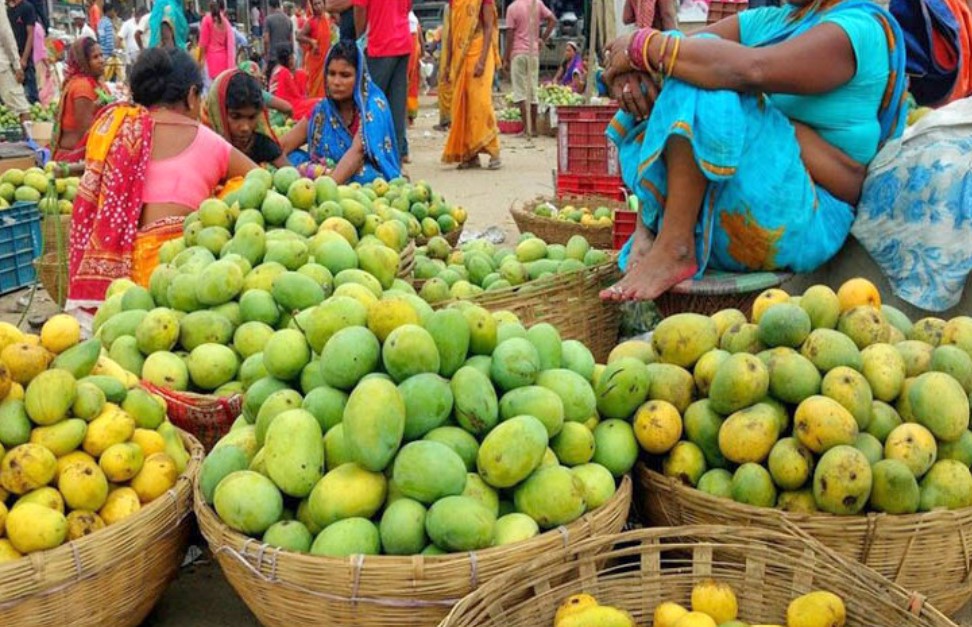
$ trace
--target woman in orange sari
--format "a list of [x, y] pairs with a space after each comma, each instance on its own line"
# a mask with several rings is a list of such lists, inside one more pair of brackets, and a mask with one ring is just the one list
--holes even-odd
[[99, 112], [109, 101], [107, 88], [101, 80], [105, 65], [101, 49], [98, 43], [91, 38], [83, 37], [76, 40], [68, 50], [65, 79], [59, 104], [52, 140], [53, 160], [64, 163], [79, 163], [84, 160], [85, 150], [90, 129]]
[[447, 43], [450, 53], [449, 81], [453, 90], [451, 113], [451, 127], [442, 158], [444, 163], [459, 163], [459, 169], [481, 168], [479, 154], [485, 153], [490, 156], [488, 169], [501, 168], [499, 134], [492, 102], [492, 86], [499, 53], [497, 21], [494, 0], [454, 0], [451, 7], [449, 39]]
[[410, 124], [414, 122], [419, 110], [419, 96], [421, 77], [420, 71], [423, 52], [423, 36], [420, 22], [413, 12], [409, 12], [409, 19], [410, 28], [413, 39], [413, 49], [409, 60], [408, 73], [407, 113]]
[[311, 0], [311, 14], [306, 21], [297, 36], [297, 40], [301, 45], [304, 52], [303, 58], [304, 68], [308, 76], [307, 96], [313, 98], [323, 98], [325, 94], [325, 79], [324, 64], [330, 47], [331, 35], [331, 22], [324, 10], [324, 0]]

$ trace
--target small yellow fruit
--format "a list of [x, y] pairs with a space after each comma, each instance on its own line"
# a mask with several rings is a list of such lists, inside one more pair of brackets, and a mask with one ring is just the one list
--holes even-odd
[[84, 451], [77, 450], [67, 454], [57, 459], [57, 473], [55, 479], [59, 478], [64, 469], [71, 464], [80, 462], [89, 463], [92, 465], [97, 465], [98, 463], [96, 459]]
[[709, 615], [699, 612], [693, 611], [687, 613], [676, 621], [673, 627], [718, 627], [718, 624]]
[[43, 347], [32, 345], [26, 342], [20, 342], [9, 345], [0, 352], [0, 358], [7, 367], [13, 380], [22, 385], [26, 385], [36, 376], [46, 370], [54, 356]]
[[663, 400], [650, 400], [642, 405], [636, 412], [634, 423], [634, 431], [636, 438], [643, 449], [652, 454], [660, 455], [668, 452], [678, 442], [683, 430], [682, 420], [677, 408], [672, 404]]
[[79, 509], [96, 511], [103, 506], [108, 495], [108, 483], [107, 479], [99, 466], [83, 462], [76, 462], [65, 467], [58, 480], [58, 488], [70, 509]]
[[14, 502], [13, 507], [18, 507], [27, 503], [32, 503], [44, 506], [57, 511], [63, 514], [65, 510], [65, 504], [62, 495], [53, 487], [46, 486], [32, 491], [22, 496]]
[[6, 490], [14, 494], [21, 495], [46, 485], [54, 478], [57, 470], [57, 461], [55, 456], [46, 448], [37, 444], [27, 443], [15, 447], [6, 453], [0, 463], [0, 484]]
[[11, 510], [7, 516], [6, 527], [6, 533], [14, 548], [21, 553], [27, 553], [54, 548], [63, 543], [67, 533], [67, 521], [63, 514], [47, 507], [32, 503], [26, 503]]
[[108, 496], [103, 507], [97, 512], [105, 524], [109, 526], [122, 520], [138, 512], [142, 508], [138, 495], [132, 488], [127, 487], [123, 487], [112, 491]]
[[19, 400], [23, 400], [25, 395], [25, 391], [23, 387], [20, 383], [16, 382], [12, 382], [8, 393], [5, 399]]
[[143, 455], [146, 458], [153, 454], [158, 453], [165, 452], [165, 441], [162, 435], [155, 430], [136, 428], [131, 438], [131, 442], [138, 445], [142, 449]]
[[846, 620], [846, 612], [844, 604], [840, 597], [832, 593], [824, 591], [816, 591], [794, 599], [789, 605], [787, 611], [787, 627], [844, 627]]
[[141, 469], [144, 461], [143, 452], [139, 445], [129, 442], [112, 445], [103, 452], [99, 460], [99, 465], [108, 480], [114, 483], [121, 483], [129, 480], [136, 476]]
[[67, 537], [68, 541], [72, 541], [90, 534], [105, 527], [105, 523], [97, 513], [91, 511], [81, 510], [74, 510], [67, 515], [68, 528]]
[[664, 602], [656, 607], [653, 616], [652, 627], [674, 627], [678, 619], [688, 613], [688, 610], [679, 604], [672, 602]]
[[736, 619], [738, 612], [738, 601], [732, 589], [729, 585], [712, 580], [705, 580], [695, 585], [692, 591], [691, 602], [693, 611], [705, 613], [711, 617], [719, 624]]
[[133, 419], [116, 405], [107, 403], [101, 413], [89, 423], [83, 442], [83, 449], [92, 456], [98, 457], [111, 445], [128, 441], [134, 433], [135, 423]]
[[7, 538], [0, 538], [0, 564], [20, 559], [23, 555], [13, 547], [12, 543]]
[[24, 335], [15, 325], [5, 322], [0, 322], [0, 352], [10, 344], [18, 343], [24, 341]]
[[790, 296], [786, 291], [775, 288], [764, 290], [755, 300], [752, 309], [752, 322], [757, 325], [764, 312], [772, 306], [781, 303], [788, 303]]
[[137, 494], [142, 503], [148, 503], [160, 496], [175, 485], [179, 475], [175, 461], [168, 455], [164, 453], [156, 453], [145, 459], [142, 468], [131, 481], [131, 487]]
[[857, 307], [866, 305], [876, 308], [880, 308], [882, 303], [880, 294], [876, 286], [866, 279], [858, 277], [848, 280], [839, 287], [837, 294], [841, 313]]
[[43, 325], [40, 335], [40, 342], [43, 347], [56, 354], [60, 353], [80, 342], [81, 332], [80, 324], [73, 316], [66, 314], [59, 314], [52, 317]]
[[40, 347], [41, 343], [40, 337], [39, 335], [27, 333], [23, 337], [23, 342], [31, 346]]
[[569, 597], [561, 604], [556, 613], [554, 620], [554, 627], [558, 627], [565, 618], [591, 607], [597, 606], [597, 600], [590, 594], [574, 594]]

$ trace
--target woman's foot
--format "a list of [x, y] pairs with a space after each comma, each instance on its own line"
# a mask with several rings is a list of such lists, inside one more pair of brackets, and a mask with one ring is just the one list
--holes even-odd
[[482, 167], [479, 159], [478, 155], [464, 162], [460, 163], [457, 167], [458, 170], [478, 169]]
[[647, 256], [655, 241], [655, 236], [643, 223], [639, 218], [637, 227], [633, 235], [633, 239], [628, 258], [628, 266], [627, 271], [631, 271], [635, 266]]
[[671, 246], [660, 245], [656, 242], [645, 255], [638, 259], [630, 258], [628, 271], [622, 279], [612, 287], [602, 291], [600, 297], [605, 300], [620, 301], [645, 301], [654, 300], [682, 281], [689, 279], [696, 274], [698, 267], [695, 257], [694, 246], [681, 245]]
[[487, 169], [492, 170], [498, 170], [502, 168], [502, 163], [500, 157], [493, 157], [488, 161]]

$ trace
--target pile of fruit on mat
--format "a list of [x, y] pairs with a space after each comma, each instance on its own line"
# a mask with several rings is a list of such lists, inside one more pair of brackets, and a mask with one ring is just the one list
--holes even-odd
[[139, 380], [105, 355], [99, 338], [80, 342], [80, 327], [73, 317], [61, 314], [44, 323], [39, 336], [24, 334], [8, 323], [0, 323], [0, 530], [0, 563], [17, 559], [26, 554], [52, 548], [125, 520], [174, 486], [190, 457], [176, 428], [166, 420], [165, 401], [136, 386]]
[[[750, 627], [740, 614], [738, 600], [731, 586], [711, 579], [696, 584], [692, 589], [690, 609], [671, 601], [664, 602], [655, 607], [651, 623], [653, 627]], [[582, 593], [573, 595], [564, 600], [555, 616], [553, 627], [636, 627], [637, 623], [625, 609], [608, 605], [601, 605], [594, 596]], [[786, 627], [842, 627], [846, 620], [846, 610], [842, 599], [833, 593], [825, 591], [814, 591], [791, 600], [784, 617]], [[757, 626], [752, 627], [775, 627], [769, 625]]]
[[610, 256], [606, 251], [593, 248], [582, 235], [573, 235], [566, 245], [548, 243], [528, 232], [521, 235], [515, 248], [499, 247], [484, 239], [469, 241], [457, 250], [452, 250], [447, 241], [440, 237], [431, 239], [426, 246], [416, 249], [414, 278], [424, 280], [418, 294], [429, 303], [436, 303], [452, 299], [469, 299], [485, 292], [491, 292], [562, 274], [583, 270], [607, 262]]
[[[931, 317], [912, 322], [899, 310], [881, 303], [879, 291], [865, 279], [853, 279], [835, 291], [818, 284], [793, 297], [778, 289], [766, 291], [754, 303], [751, 319], [738, 310], [723, 310], [710, 317], [684, 313], [662, 320], [649, 343], [632, 342], [615, 350], [634, 356], [614, 361], [607, 372], [627, 394], [627, 410], [635, 411], [634, 430], [642, 448], [663, 472], [707, 493], [746, 504], [795, 511], [850, 515], [871, 511], [901, 514], [972, 506], [972, 434], [969, 429], [972, 382], [972, 317], [945, 320]], [[664, 385], [664, 393], [652, 393]]]

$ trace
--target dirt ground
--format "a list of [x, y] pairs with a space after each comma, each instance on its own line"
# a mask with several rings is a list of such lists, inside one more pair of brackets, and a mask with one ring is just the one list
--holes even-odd
[[[508, 213], [511, 204], [553, 194], [554, 184], [553, 173], [556, 168], [556, 141], [545, 136], [531, 140], [506, 136], [501, 137], [503, 169], [496, 171], [481, 170], [460, 172], [440, 163], [440, 153], [446, 134], [431, 129], [438, 119], [433, 100], [426, 98], [415, 125], [409, 132], [413, 162], [405, 169], [413, 180], [425, 180], [452, 202], [459, 203], [468, 210], [467, 231], [479, 231], [497, 225], [510, 237], [515, 236], [516, 229]], [[260, 625], [227, 582], [218, 566], [208, 553], [203, 553], [196, 561], [183, 567], [142, 627], [247, 627]], [[24, 308], [21, 303], [29, 289], [0, 297], [0, 320], [17, 324], [22, 320]], [[32, 319], [38, 325], [57, 309], [45, 292], [39, 288], [23, 322], [26, 329]], [[956, 618], [963, 627], [972, 627], [972, 607], [966, 607]], [[197, 534], [195, 544], [202, 546], [205, 542]]]

